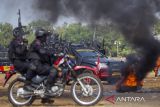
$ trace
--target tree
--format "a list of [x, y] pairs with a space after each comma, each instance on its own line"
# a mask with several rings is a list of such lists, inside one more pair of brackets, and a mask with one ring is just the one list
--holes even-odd
[[66, 25], [66, 24], [62, 27], [61, 28], [59, 27], [56, 29], [58, 33], [59, 33], [61, 37], [68, 40], [69, 41], [75, 42], [79, 42], [79, 41], [88, 39], [92, 36], [92, 32], [90, 30], [87, 26], [83, 25], [80, 23], [74, 23], [76, 24], [72, 24]]
[[[78, 43], [82, 40], [87, 40], [91, 42], [92, 42], [94, 33], [95, 33], [96, 39], [100, 44], [101, 42], [101, 46], [104, 45], [104, 48], [107, 50], [108, 56], [117, 56], [117, 47], [114, 43], [116, 42], [114, 41], [119, 41], [121, 43], [118, 48], [119, 50], [119, 54], [120, 56], [124, 56], [132, 52], [133, 52], [130, 45], [128, 43], [123, 37], [123, 36], [116, 28], [116, 27], [110, 24], [98, 25], [92, 26], [94, 25], [83, 25], [79, 23], [69, 24], [69, 25], [65, 23], [63, 26], [56, 28], [56, 30], [60, 35], [63, 38], [68, 40], [72, 42]], [[104, 43], [101, 41], [105, 41]]]
[[38, 28], [42, 28], [46, 30], [53, 31], [53, 26], [50, 22], [43, 20], [35, 20], [37, 21], [33, 21], [28, 24], [27, 29], [27, 30], [31, 32], [29, 33], [31, 34], [27, 35], [27, 38], [30, 44], [34, 39], [36, 37], [34, 35], [34, 31]]
[[[118, 55], [123, 56], [124, 56], [130, 53], [131, 51], [132, 53], [132, 50], [130, 46], [126, 40], [125, 40], [123, 36], [116, 28], [113, 24], [105, 24], [103, 25], [98, 25], [94, 26], [96, 27], [96, 39], [102, 43], [102, 42], [104, 38], [104, 48], [106, 49], [107, 53], [107, 55], [112, 56], [117, 56], [117, 44], [114, 44], [117, 42], [121, 44], [118, 44]], [[92, 32], [94, 32], [93, 30], [95, 29], [91, 28], [92, 30]]]
[[35, 20], [37, 21], [32, 21], [32, 22], [28, 24], [28, 28], [31, 30], [36, 30], [38, 28], [43, 28], [47, 30], [51, 30], [52, 31], [53, 30], [53, 26], [50, 22], [43, 20]]
[[154, 26], [154, 31], [156, 35], [160, 34], [160, 20], [158, 20], [156, 24]]
[[9, 43], [13, 37], [12, 32], [13, 28], [11, 24], [7, 23], [0, 23], [0, 44], [6, 47], [7, 47]]

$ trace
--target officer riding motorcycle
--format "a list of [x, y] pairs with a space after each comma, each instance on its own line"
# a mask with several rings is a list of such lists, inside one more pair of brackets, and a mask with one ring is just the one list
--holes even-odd
[[[50, 57], [51, 53], [48, 49], [45, 44], [46, 44], [47, 36], [51, 35], [50, 34], [50, 32], [48, 32], [45, 30], [41, 28], [40, 28], [36, 30], [35, 34], [36, 38], [35, 39], [32, 43], [30, 47], [30, 50], [28, 58], [29, 59], [32, 66], [32, 71], [28, 72], [27, 73], [27, 77], [28, 75], [29, 79], [33, 78], [36, 74], [41, 75], [48, 75], [48, 77], [46, 85], [46, 95], [48, 95], [53, 92], [51, 92], [51, 88], [57, 75], [57, 70], [55, 68], [51, 67], [51, 62]], [[35, 72], [32, 72], [33, 71]]]
[[[87, 106], [96, 104], [101, 99], [103, 91], [103, 89], [101, 81], [95, 76], [91, 74], [86, 73], [79, 75], [76, 74], [77, 68], [82, 66], [78, 66], [73, 62], [72, 62], [69, 56], [64, 54], [57, 58], [61, 58], [57, 64], [53, 62], [51, 57], [54, 53], [49, 51], [46, 45], [46, 39], [49, 34], [48, 32], [43, 29], [37, 29], [35, 34], [36, 38], [32, 43], [29, 50], [29, 54], [27, 58], [28, 58], [30, 67], [32, 72], [27, 72], [27, 76], [23, 75], [17, 78], [11, 82], [8, 88], [8, 98], [11, 104], [15, 106], [20, 106], [29, 105], [33, 103], [33, 102], [36, 98], [36, 96], [40, 97], [42, 99], [42, 103], [48, 103], [53, 102], [50, 98], [63, 96], [61, 95], [63, 94], [65, 87], [66, 83], [70, 78], [73, 82], [71, 88], [71, 92], [72, 98], [77, 104]], [[30, 74], [31, 73], [31, 82], [30, 86], [36, 89], [29, 91], [26, 90], [24, 85], [26, 81], [26, 79]], [[56, 69], [61, 66], [64, 66], [62, 67], [63, 73], [62, 71], [61, 75], [60, 77], [58, 72], [62, 70]], [[54, 64], [57, 68], [53, 68]], [[83, 99], [81, 98], [85, 98], [85, 100]]]

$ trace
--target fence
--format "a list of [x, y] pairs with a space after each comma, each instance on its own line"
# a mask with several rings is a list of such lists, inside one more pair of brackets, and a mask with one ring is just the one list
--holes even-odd
[[6, 50], [2, 50], [4, 51], [0, 51], [0, 66], [6, 66], [11, 64], [11, 62], [9, 60], [8, 55], [8, 51]]

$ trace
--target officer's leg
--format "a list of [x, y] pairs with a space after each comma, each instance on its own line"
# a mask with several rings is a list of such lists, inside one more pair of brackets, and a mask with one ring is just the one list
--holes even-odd
[[26, 74], [26, 79], [30, 81], [36, 74], [37, 66], [38, 65], [34, 62], [30, 62], [29, 67]]
[[40, 70], [36, 70], [39, 72], [36, 72], [40, 75], [47, 75], [48, 76], [47, 81], [47, 82], [46, 86], [48, 90], [50, 90], [52, 85], [54, 84], [54, 81], [57, 75], [57, 70], [53, 68], [50, 67], [52, 66], [50, 66], [46, 64], [47, 65], [43, 65], [42, 67], [42, 65], [37, 68]]
[[26, 73], [26, 80], [25, 84], [24, 89], [28, 91], [33, 91], [34, 89], [31, 85], [32, 82], [31, 81], [34, 76], [36, 76], [37, 62], [36, 60], [33, 61], [28, 64], [29, 65], [28, 69]]
[[21, 61], [20, 67], [21, 65], [21, 70], [24, 74], [27, 73], [27, 72], [29, 68], [30, 67], [29, 62], [23, 61]]
[[55, 81], [57, 74], [57, 70], [53, 68], [52, 69], [51, 67], [50, 72], [48, 76], [47, 83], [47, 89], [50, 90], [52, 86], [55, 82]]
[[32, 82], [32, 78], [36, 75], [34, 71], [30, 70], [28, 70], [26, 74], [26, 79], [25, 83], [24, 88], [26, 91], [33, 91], [35, 88], [31, 86]]
[[[51, 70], [51, 67], [48, 65], [43, 65], [42, 67], [42, 65], [38, 67], [40, 69], [38, 70], [37, 70], [39, 75], [47, 75], [48, 77], [46, 87], [46, 94], [50, 95], [51, 94], [47, 91], [50, 90], [52, 85], [53, 85], [54, 81], [55, 78], [57, 74], [56, 75], [56, 70]], [[53, 98], [52, 101], [49, 96], [44, 96], [46, 97], [42, 98], [41, 103], [53, 103], [54, 102]]]
[[27, 62], [19, 60], [15, 60], [13, 64], [14, 64], [16, 70], [22, 74], [25, 74], [27, 70], [29, 65], [28, 64]]
[[41, 64], [41, 62], [38, 66], [36, 71], [38, 75], [44, 75], [48, 76], [50, 71], [50, 66], [46, 64]]

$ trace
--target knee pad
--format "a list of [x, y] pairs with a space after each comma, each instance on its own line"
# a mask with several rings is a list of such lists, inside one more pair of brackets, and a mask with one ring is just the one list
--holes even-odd
[[51, 69], [50, 71], [50, 75], [54, 76], [57, 75], [57, 70], [55, 69]]

